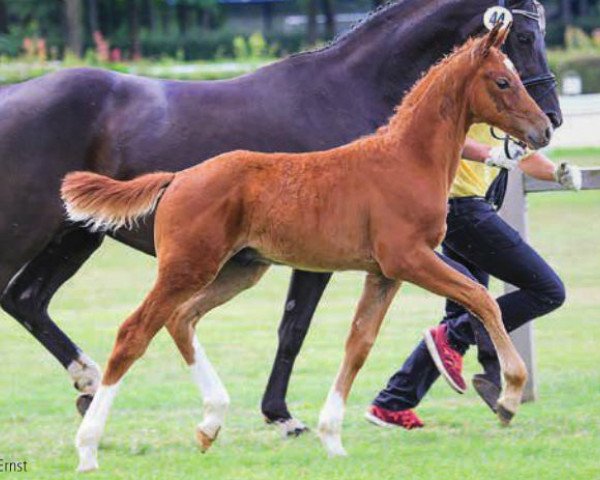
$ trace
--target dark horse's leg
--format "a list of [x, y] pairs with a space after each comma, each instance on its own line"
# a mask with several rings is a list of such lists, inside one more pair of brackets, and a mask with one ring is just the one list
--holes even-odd
[[284, 432], [288, 435], [297, 435], [307, 429], [299, 422], [287, 422], [293, 418], [288, 410], [285, 399], [290, 378], [295, 360], [300, 350], [319, 300], [331, 277], [331, 273], [317, 273], [294, 270], [285, 305], [285, 309], [278, 333], [279, 337], [279, 343], [271, 374], [262, 401], [262, 411], [268, 422], [276, 422], [284, 424]]
[[100, 380], [100, 373], [94, 362], [85, 355], [51, 319], [48, 313], [48, 306], [53, 296], [60, 286], [75, 274], [80, 267], [100, 245], [103, 238], [103, 234], [93, 233], [81, 228], [73, 227], [61, 232], [31, 261], [18, 273], [5, 290], [0, 301], [2, 308], [20, 322], [69, 372], [77, 389], [88, 394], [93, 394]]

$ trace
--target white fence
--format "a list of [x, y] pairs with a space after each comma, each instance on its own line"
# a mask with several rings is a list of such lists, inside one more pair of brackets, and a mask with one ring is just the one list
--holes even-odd
[[[527, 240], [527, 194], [560, 190], [564, 190], [558, 183], [537, 180], [524, 176], [518, 168], [510, 172], [506, 200], [500, 212], [501, 216], [519, 232], [523, 238]], [[529, 373], [529, 379], [524, 392], [523, 401], [534, 401], [537, 397], [537, 382], [534, 337], [533, 325], [531, 321], [510, 334], [517, 349], [526, 363]], [[595, 190], [600, 189], [600, 167], [583, 169], [583, 190]], [[505, 293], [512, 291], [516, 288], [509, 284], [505, 284]]]

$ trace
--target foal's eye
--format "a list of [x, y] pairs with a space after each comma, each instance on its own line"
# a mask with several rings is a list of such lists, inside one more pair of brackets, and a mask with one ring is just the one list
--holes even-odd
[[501, 78], [495, 81], [498, 87], [502, 90], [505, 90], [509, 88], [510, 86], [510, 84], [508, 80], [504, 78]]

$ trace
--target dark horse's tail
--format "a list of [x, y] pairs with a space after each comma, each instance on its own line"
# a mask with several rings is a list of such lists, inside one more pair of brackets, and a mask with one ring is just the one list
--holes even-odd
[[128, 181], [119, 181], [99, 174], [88, 172], [75, 172], [67, 175], [62, 182], [61, 195], [65, 205], [69, 219], [76, 222], [84, 222], [91, 230], [113, 230], [124, 226], [129, 227], [135, 224], [137, 220], [153, 211], [161, 194], [173, 180], [175, 173], [160, 172], [144, 175]]

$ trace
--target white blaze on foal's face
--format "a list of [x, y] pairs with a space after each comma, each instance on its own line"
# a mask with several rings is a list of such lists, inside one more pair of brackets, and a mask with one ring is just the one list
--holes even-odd
[[513, 73], [516, 75], [518, 75], [516, 68], [511, 60], [507, 57], [504, 59], [504, 63], [507, 68]]

